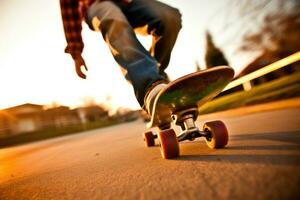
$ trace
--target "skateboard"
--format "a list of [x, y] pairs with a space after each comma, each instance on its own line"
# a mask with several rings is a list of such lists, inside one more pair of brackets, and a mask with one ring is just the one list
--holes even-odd
[[[211, 148], [222, 148], [226, 146], [228, 141], [228, 132], [225, 124], [221, 121], [214, 121], [206, 122], [201, 130], [196, 126], [195, 122], [199, 114], [198, 108], [211, 100], [220, 93], [233, 78], [234, 74], [233, 69], [227, 66], [219, 66], [213, 68], [189, 74], [179, 78], [171, 82], [162, 90], [158, 94], [155, 99], [151, 114], [151, 120], [147, 124], [147, 129], [158, 127], [160, 131], [156, 134], [150, 130], [143, 133], [143, 137], [146, 147], [155, 146], [155, 140], [158, 139], [162, 156], [165, 159], [169, 159], [178, 157], [180, 153], [179, 146], [179, 142], [186, 140], [193, 140], [199, 137], [204, 137], [208, 146]], [[179, 126], [181, 130], [178, 136], [173, 129], [171, 129], [171, 123]]]

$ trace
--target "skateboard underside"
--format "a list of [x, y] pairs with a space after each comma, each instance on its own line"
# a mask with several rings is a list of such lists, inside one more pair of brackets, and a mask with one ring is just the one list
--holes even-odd
[[197, 109], [204, 104], [212, 99], [220, 93], [223, 89], [233, 78], [234, 72], [230, 67], [225, 66], [222, 66], [189, 74], [169, 83], [167, 87], [162, 90], [157, 96], [155, 100], [153, 108], [151, 117], [151, 121], [147, 124], [147, 128], [158, 127], [162, 127], [169, 124], [173, 121], [172, 116], [183, 111], [191, 109]]

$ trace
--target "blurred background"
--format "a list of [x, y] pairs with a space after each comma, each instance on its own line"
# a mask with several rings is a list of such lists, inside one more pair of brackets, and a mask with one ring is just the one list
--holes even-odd
[[[83, 28], [83, 36], [85, 47], [83, 54], [89, 69], [86, 80], [81, 80], [76, 75], [71, 57], [63, 52], [66, 45], [60, 13], [59, 1], [47, 1], [29, 0], [25, 1], [9, 0], [0, 0], [0, 24], [1, 28], [0, 51], [0, 146], [12, 145], [81, 131], [115, 124], [140, 118], [147, 120], [147, 116], [141, 111], [135, 98], [130, 84], [126, 82], [119, 68], [113, 59], [99, 32], [92, 32], [84, 23]], [[297, 97], [300, 93], [300, 66], [299, 62], [300, 40], [300, 1], [296, 0], [213, 0], [208, 2], [203, 0], [160, 0], [179, 9], [182, 14], [183, 26], [172, 54], [171, 62], [166, 72], [172, 80], [189, 73], [220, 65], [229, 65], [235, 69], [235, 80], [282, 60], [278, 69], [239, 84], [219, 95], [215, 101], [211, 102], [200, 109], [201, 113], [208, 113], [245, 106], [264, 103]], [[148, 48], [151, 43], [151, 38], [139, 36], [140, 41]], [[288, 58], [294, 54], [292, 61]]]

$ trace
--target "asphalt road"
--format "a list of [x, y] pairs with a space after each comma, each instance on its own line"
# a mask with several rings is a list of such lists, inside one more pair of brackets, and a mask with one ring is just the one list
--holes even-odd
[[[181, 157], [173, 160], [165, 160], [161, 158], [159, 147], [145, 148], [142, 139], [141, 134], [146, 126], [141, 120], [112, 127], [90, 131], [78, 134], [6, 149], [0, 149], [0, 199], [16, 200], [21, 199], [176, 199], [241, 199], [245, 200], [262, 199], [300, 199], [300, 108], [290, 108], [281, 110], [239, 115], [221, 116], [230, 131], [230, 140], [227, 148], [219, 150], [212, 150], [208, 148], [203, 140], [181, 143]], [[210, 120], [218, 116], [205, 116]]]

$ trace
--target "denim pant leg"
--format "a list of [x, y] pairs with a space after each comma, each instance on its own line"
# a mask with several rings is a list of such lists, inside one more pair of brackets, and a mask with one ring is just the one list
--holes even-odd
[[116, 62], [120, 65], [127, 80], [132, 83], [136, 97], [141, 107], [144, 105], [144, 97], [147, 90], [153, 83], [165, 79], [158, 73], [157, 62], [149, 53], [138, 40], [131, 25], [130, 24], [120, 8], [116, 3], [109, 1], [97, 2], [96, 0], [90, 7], [87, 12], [87, 22], [92, 29], [101, 32], [104, 39], [108, 45]]
[[182, 26], [181, 23], [181, 15], [178, 9], [174, 8], [159, 1], [153, 0], [134, 0], [128, 5], [126, 5], [121, 3], [119, 4], [122, 10], [128, 19], [133, 28], [137, 28], [144, 27], [142, 31], [147, 34], [151, 34], [153, 39], [151, 48], [150, 53], [159, 63], [159, 74], [165, 74], [164, 70], [166, 69], [169, 63], [172, 50], [174, 46], [179, 32]]

